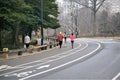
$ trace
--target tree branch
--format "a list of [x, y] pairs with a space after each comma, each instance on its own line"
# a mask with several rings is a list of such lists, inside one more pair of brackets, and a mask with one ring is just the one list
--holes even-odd
[[77, 0], [70, 0], [76, 2], [78, 4], [83, 6], [87, 8], [90, 8], [93, 12], [93, 8], [80, 2], [77, 1], [79, 0], [75, 1]]
[[[100, 5], [96, 8], [96, 12], [97, 12], [104, 2], [106, 0], [102, 0], [101, 3], [99, 2]], [[96, 6], [97, 6], [97, 5], [96, 4]]]

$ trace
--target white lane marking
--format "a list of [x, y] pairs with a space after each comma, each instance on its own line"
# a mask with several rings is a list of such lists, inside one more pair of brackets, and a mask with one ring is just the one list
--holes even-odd
[[[60, 54], [59, 54], [52, 56], [39, 60], [38, 60], [31, 62], [19, 65], [13, 67], [18, 67], [23, 66], [34, 63], [37, 62], [35, 63], [43, 61], [50, 58], [58, 56], [62, 54], [68, 53], [72, 51], [73, 51], [73, 49], [68, 51], [67, 51]], [[9, 68], [3, 69], [1, 68], [6, 67], [6, 65], [0, 67], [0, 71], [3, 71], [8, 69]], [[81, 44], [79, 44], [79, 46], [74, 49], [79, 49], [77, 48], [81, 47]], [[0, 74], [0, 76], [1, 76], [1, 75]]]
[[111, 80], [117, 80], [117, 79], [120, 75], [120, 73], [119, 73]]
[[30, 66], [17, 66], [13, 67], [8, 65], [1, 65], [0, 68], [1, 72], [2, 71], [10, 69], [23, 68], [28, 67], [32, 67]]
[[[2, 74], [0, 76], [4, 76], [4, 75], [13, 73], [24, 70], [30, 68], [38, 66], [43, 64], [57, 60], [61, 59], [62, 58], [66, 57], [75, 53], [77, 52], [73, 52], [73, 53], [66, 55], [68, 56], [63, 56], [60, 58], [56, 58], [58, 59], [51, 60], [47, 62], [35, 65], [35, 66], [30, 67], [17, 70], [10, 72]], [[83, 48], [77, 51], [78, 52], [79, 51], [81, 51], [89, 46], [88, 45], [86, 42], [86, 46]], [[53, 57], [55, 57], [54, 55]]]
[[51, 65], [44, 65], [39, 67], [36, 69], [40, 69], [49, 67]]
[[118, 43], [120, 42], [107, 42], [99, 41], [99, 42], [109, 44]]
[[0, 68], [0, 70], [8, 69], [12, 67], [11, 66], [5, 65], [1, 65]]
[[18, 77], [25, 77], [33, 73], [34, 72], [35, 72], [39, 69], [47, 68], [51, 65], [45, 65], [41, 66], [32, 71], [29, 71], [17, 73], [5, 75], [5, 77], [17, 76]]
[[[54, 60], [50, 60], [48, 62], [42, 63], [41, 64], [38, 64], [34, 66], [30, 66], [26, 68], [20, 69], [19, 70], [11, 71], [11, 72], [3, 73], [3, 74], [0, 74], [0, 76], [2, 76], [24, 70], [29, 68], [35, 67], [49, 62], [51, 62], [56, 60], [58, 60], [62, 58], [66, 57], [66, 56], [63, 56], [61, 58], [55, 59]], [[53, 56], [43, 59], [43, 60], [48, 59], [59, 55], [58, 55]], [[70, 50], [63, 53], [62, 53], [61, 54], [64, 54], [68, 52], [73, 51], [73, 50]], [[84, 49], [89, 45], [87, 44], [87, 46], [86, 47], [79, 50], [80, 51]], [[74, 54], [76, 52], [69, 54], [67, 56]], [[43, 61], [42, 60], [39, 60], [37, 62]], [[32, 64], [33, 62], [36, 62], [36, 61], [30, 62]], [[76, 49], [79, 48], [81, 45], [80, 45]], [[24, 64], [22, 65], [23, 66]], [[60, 55], [60, 54], [59, 54]], [[26, 63], [27, 64], [27, 63]], [[21, 65], [20, 65], [21, 66]], [[18, 67], [18, 66], [17, 67]]]
[[10, 77], [14, 76], [21, 77], [25, 77], [31, 74], [32, 73], [34, 72], [32, 71], [27, 71], [25, 72], [15, 73], [13, 74], [5, 75], [5, 77]]
[[31, 75], [20, 79], [18, 80], [23, 80], [28, 79], [35, 76], [45, 73], [46, 73], [53, 70], [60, 68], [73, 63], [87, 57], [97, 51], [101, 46], [98, 42], [97, 45], [98, 43], [98, 47], [94, 50], [88, 54], [74, 60], [61, 65], [47, 70], [43, 71], [42, 72]]

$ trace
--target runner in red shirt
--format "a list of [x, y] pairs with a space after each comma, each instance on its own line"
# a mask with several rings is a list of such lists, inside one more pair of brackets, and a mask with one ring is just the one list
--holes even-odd
[[60, 32], [57, 37], [58, 37], [58, 42], [59, 40], [60, 49], [62, 46], [62, 44], [64, 36], [63, 36], [62, 32]]

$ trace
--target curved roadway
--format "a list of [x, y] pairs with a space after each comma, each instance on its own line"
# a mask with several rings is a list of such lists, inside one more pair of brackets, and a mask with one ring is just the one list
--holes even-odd
[[120, 44], [119, 40], [107, 39], [96, 39], [82, 38], [80, 39], [76, 39], [75, 42], [74, 49], [71, 49], [70, 41], [68, 40], [67, 44], [64, 44], [62, 48], [61, 49], [58, 47], [54, 49], [45, 51], [35, 55], [21, 58], [14, 60], [10, 60], [2, 63], [1, 61], [0, 66], [0, 79], [9, 80], [9, 79], [14, 80], [30, 80], [30, 79], [34, 80], [38, 79], [43, 80], [63, 79], [65, 80], [69, 79], [73, 80], [76, 79], [80, 80], [87, 79], [100, 80], [104, 79], [111, 80], [119, 80], [120, 72], [120, 49]]

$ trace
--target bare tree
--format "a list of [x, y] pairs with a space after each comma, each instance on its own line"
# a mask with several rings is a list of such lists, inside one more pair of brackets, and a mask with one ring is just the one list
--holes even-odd
[[96, 14], [105, 1], [106, 0], [69, 0], [77, 3], [78, 3], [78, 4], [83, 6], [84, 7], [89, 8], [93, 13], [93, 32], [92, 30], [94, 37], [96, 34]]
[[116, 13], [112, 16], [112, 21], [111, 22], [114, 28], [115, 28], [115, 32], [116, 34], [120, 34], [120, 12]]
[[104, 34], [104, 36], [109, 33], [107, 33], [109, 29], [107, 26], [108, 24], [108, 16], [109, 18], [108, 13], [106, 10], [103, 10], [99, 18], [99, 32], [103, 34]]

